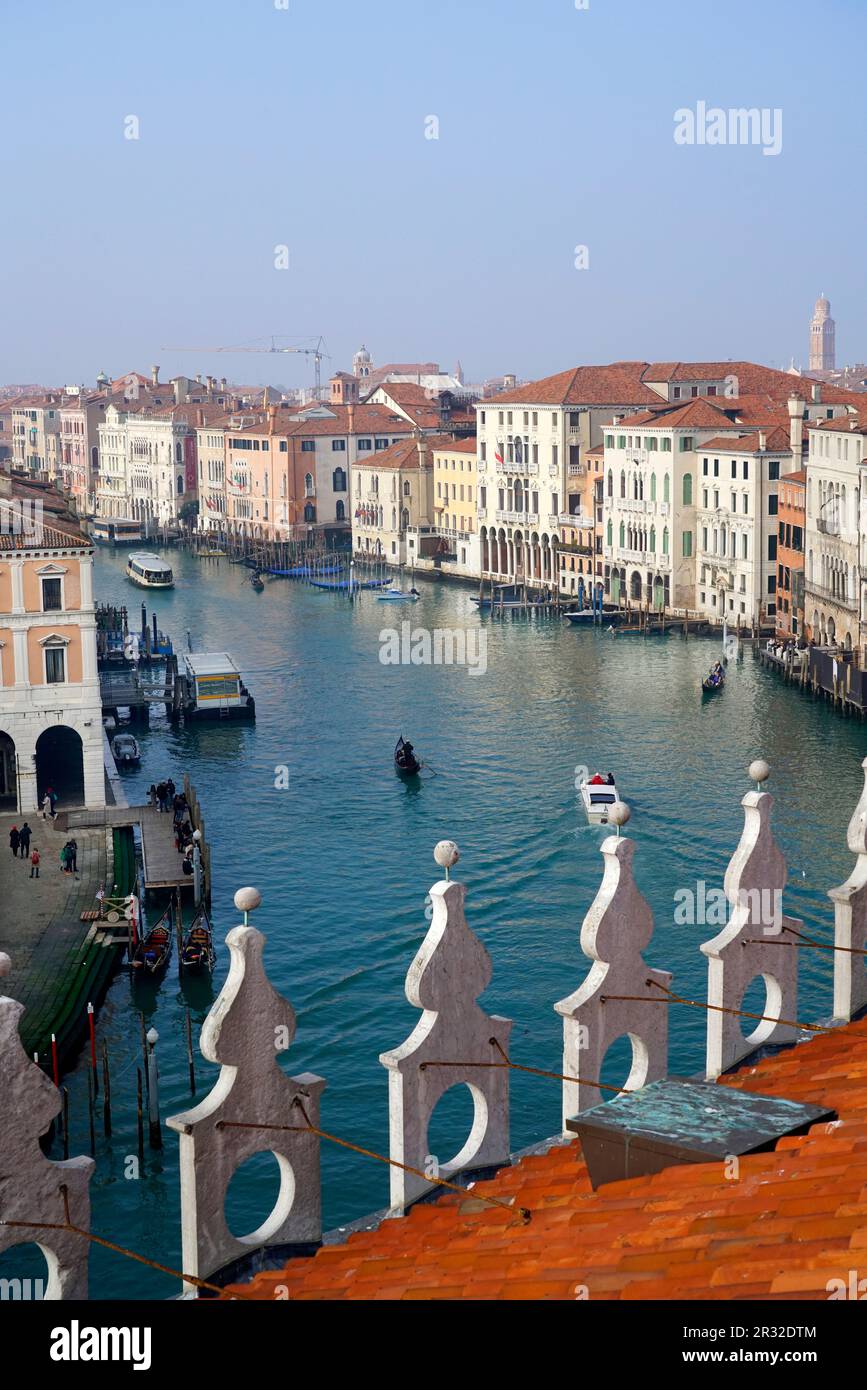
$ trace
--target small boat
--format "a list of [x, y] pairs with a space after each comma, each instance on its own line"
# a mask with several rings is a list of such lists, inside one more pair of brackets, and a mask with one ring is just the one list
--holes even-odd
[[255, 592], [261, 592], [264, 590], [265, 586], [258, 572], [254, 572], [250, 578], [250, 583]]
[[199, 909], [182, 941], [179, 964], [181, 969], [198, 972], [211, 972], [216, 961], [211, 924], [204, 906]]
[[597, 772], [592, 778], [588, 778], [580, 783], [579, 790], [588, 820], [592, 823], [607, 824], [610, 808], [619, 798], [612, 773], [603, 774]]
[[172, 950], [172, 909], [168, 907], [155, 925], [145, 934], [134, 951], [131, 964], [140, 977], [155, 977], [163, 973], [170, 959]]
[[121, 733], [114, 736], [111, 741], [111, 750], [117, 766], [130, 767], [139, 765], [141, 760], [141, 752], [140, 747], [135, 737], [128, 733]]
[[403, 776], [413, 776], [419, 773], [422, 766], [416, 757], [411, 744], [404, 740], [403, 736], [400, 736], [394, 749], [394, 763], [396, 771]]
[[702, 696], [713, 694], [723, 689], [725, 685], [725, 672], [722, 666], [717, 664], [701, 682]]
[[419, 600], [420, 596], [417, 590], [413, 588], [408, 591], [404, 591], [396, 588], [391, 588], [382, 592], [377, 595], [377, 600], [384, 602], [415, 602]]

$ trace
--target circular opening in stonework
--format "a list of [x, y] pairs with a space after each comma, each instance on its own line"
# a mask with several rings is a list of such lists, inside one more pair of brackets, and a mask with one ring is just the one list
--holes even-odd
[[483, 1093], [469, 1083], [457, 1083], [444, 1092], [438, 1101], [430, 1118], [427, 1139], [428, 1160], [424, 1170], [434, 1176], [469, 1166], [483, 1141], [487, 1127], [487, 1105]]
[[[614, 1086], [631, 1090], [638, 1089], [644, 1082], [647, 1070], [647, 1055], [645, 1046], [639, 1037], [629, 1034], [623, 1034], [612, 1042], [605, 1055], [600, 1070], [599, 1080], [606, 1086]], [[612, 1091], [602, 1091], [601, 1098], [606, 1102], [616, 1098], [616, 1093]]]
[[0, 1303], [42, 1301], [48, 1288], [49, 1272], [46, 1256], [38, 1245], [32, 1242], [26, 1242], [0, 1252]]
[[744, 1013], [767, 1016], [766, 1019], [743, 1017], [739, 1021], [745, 1041], [756, 1047], [769, 1038], [776, 1026], [774, 1019], [778, 1017], [781, 1011], [782, 995], [778, 982], [771, 975], [757, 975], [750, 982], [744, 992], [739, 1007]]
[[235, 1238], [246, 1243], [259, 1244], [273, 1236], [283, 1224], [292, 1208], [295, 1192], [295, 1181], [291, 1166], [285, 1157], [269, 1151], [260, 1151], [245, 1159], [234, 1172], [227, 1188], [224, 1206], [224, 1216], [229, 1230]]

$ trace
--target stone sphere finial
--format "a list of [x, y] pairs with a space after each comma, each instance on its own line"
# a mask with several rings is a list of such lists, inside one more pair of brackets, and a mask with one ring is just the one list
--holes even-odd
[[10, 956], [4, 952], [0, 952], [0, 977], [8, 975], [11, 971], [12, 964]]
[[151, 1027], [146, 1034], [146, 1039], [149, 1045], [153, 1048], [159, 1040], [159, 1032], [153, 1027]]
[[433, 856], [436, 862], [444, 871], [448, 881], [450, 868], [456, 864], [460, 857], [460, 852], [455, 842], [450, 840], [442, 840], [434, 847]]
[[770, 775], [770, 768], [768, 763], [762, 759], [756, 759], [751, 762], [748, 769], [748, 774], [751, 780], [755, 782], [760, 789], [762, 783], [766, 781]]
[[248, 886], [237, 890], [234, 896], [234, 904], [236, 908], [246, 914], [255, 910], [260, 906], [262, 899], [260, 892], [254, 887]]
[[629, 807], [625, 802], [618, 800], [611, 805], [608, 811], [607, 817], [608, 823], [613, 824], [617, 829], [618, 837], [620, 832], [620, 827], [626, 824], [629, 820], [631, 816], [631, 811]]

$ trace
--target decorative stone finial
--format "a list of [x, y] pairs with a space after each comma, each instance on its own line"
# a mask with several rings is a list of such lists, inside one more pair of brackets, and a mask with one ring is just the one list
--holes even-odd
[[[725, 873], [724, 892], [731, 911], [723, 929], [699, 948], [708, 958], [708, 989], [707, 1078], [711, 1081], [761, 1044], [792, 1042], [799, 1031], [780, 1019], [797, 1019], [798, 951], [781, 947], [779, 942], [795, 940], [789, 932], [802, 928], [802, 922], [782, 914], [782, 897], [787, 877], [786, 861], [773, 835], [770, 818], [775, 799], [767, 792], [751, 791], [743, 797], [744, 823], [742, 835]], [[764, 1016], [745, 1038], [741, 1018], [737, 1016], [750, 983], [758, 977], [764, 980], [767, 999], [757, 1011]], [[765, 762], [751, 763], [750, 774], [757, 768], [767, 769]]]
[[[491, 984], [492, 964], [485, 947], [468, 926], [464, 913], [465, 885], [441, 880], [430, 889], [433, 912], [430, 928], [406, 976], [406, 996], [410, 1003], [423, 1011], [412, 1034], [400, 1047], [379, 1056], [389, 1075], [390, 1157], [400, 1163], [446, 1178], [462, 1169], [493, 1166], [506, 1162], [509, 1154], [509, 1073], [506, 1067], [494, 1067], [508, 1050], [512, 1021], [483, 1012], [476, 999]], [[467, 1140], [450, 1162], [429, 1153], [428, 1126], [436, 1105], [445, 1091], [464, 1083], [474, 1099], [474, 1118]], [[431, 1190], [429, 1182], [401, 1168], [391, 1167], [391, 1211], [398, 1213], [417, 1197]], [[448, 840], [436, 846], [435, 857], [444, 868], [458, 859], [458, 848]]]
[[609, 823], [617, 827], [617, 832], [618, 838], [620, 833], [620, 827], [626, 824], [629, 820], [631, 816], [631, 811], [629, 806], [625, 802], [617, 800], [613, 803], [608, 812], [607, 819]]
[[248, 886], [237, 890], [234, 896], [234, 904], [236, 908], [244, 913], [244, 926], [248, 925], [248, 914], [260, 906], [262, 899], [260, 892], [254, 887]]
[[770, 766], [764, 759], [756, 759], [751, 762], [748, 769], [748, 777], [757, 784], [757, 789], [761, 791], [761, 784], [765, 782], [770, 776]]
[[[61, 1109], [61, 1097], [51, 1081], [24, 1051], [19, 1038], [19, 1021], [25, 1008], [13, 998], [0, 996], [0, 1217], [4, 1221], [36, 1222], [62, 1226], [67, 1219], [61, 1187], [66, 1187], [70, 1224], [88, 1232], [90, 1224], [89, 1182], [95, 1166], [93, 1158], [80, 1156], [59, 1163], [46, 1159], [39, 1142]], [[89, 1242], [63, 1229], [43, 1229], [0, 1225], [0, 1255], [16, 1246], [37, 1242], [46, 1258], [48, 1274], [44, 1300], [86, 1301]], [[5, 973], [10, 959], [0, 954], [0, 973]]]
[[435, 861], [445, 872], [445, 878], [449, 880], [449, 870], [460, 860], [460, 852], [455, 842], [451, 840], [442, 840], [434, 847], [433, 856]]
[[4, 952], [0, 952], [0, 977], [8, 975], [11, 971], [11, 966], [12, 964], [10, 956]]
[[642, 954], [653, 936], [653, 912], [634, 881], [632, 862], [636, 847], [635, 841], [608, 835], [600, 848], [604, 863], [603, 880], [582, 924], [580, 942], [583, 953], [593, 963], [579, 989], [553, 1006], [564, 1019], [563, 1075], [577, 1079], [563, 1082], [563, 1124], [577, 1114], [604, 1099], [594, 1082], [600, 1075], [604, 1058], [613, 1042], [626, 1034], [632, 1043], [632, 1067], [623, 1088], [634, 1090], [668, 1075], [668, 1008], [664, 991], [673, 979], [669, 972], [648, 968]]
[[[167, 1119], [168, 1126], [180, 1134], [180, 1162], [183, 1269], [202, 1279], [254, 1247], [318, 1244], [321, 1237], [318, 1113], [325, 1080], [310, 1073], [286, 1076], [276, 1058], [291, 1045], [297, 1024], [292, 1004], [275, 991], [265, 972], [262, 955], [266, 937], [251, 926], [237, 926], [228, 933], [226, 941], [230, 951], [230, 972], [202, 1027], [200, 1046], [205, 1059], [222, 1064], [222, 1070], [211, 1092], [195, 1108]], [[248, 1236], [237, 1237], [229, 1230], [224, 1211], [226, 1194], [233, 1173], [248, 1158], [264, 1149], [273, 1152], [280, 1169], [280, 1189], [274, 1209], [259, 1228]], [[236, 893], [235, 904], [247, 912], [259, 903], [259, 892], [248, 887]]]
[[159, 1040], [159, 1032], [153, 1027], [151, 1027], [146, 1034], [146, 1039], [149, 1045], [153, 1048]]
[[867, 950], [867, 758], [861, 763], [866, 781], [847, 829], [847, 848], [857, 857], [851, 875], [841, 886], [829, 889], [829, 896], [834, 904], [835, 921], [834, 984], [834, 1020], [849, 1021], [867, 1002], [867, 972], [864, 968], [864, 958], [858, 956], [857, 952]]

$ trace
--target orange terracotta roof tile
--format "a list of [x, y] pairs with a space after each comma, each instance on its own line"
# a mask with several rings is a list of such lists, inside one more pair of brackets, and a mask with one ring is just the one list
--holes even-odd
[[[354, 1233], [344, 1245], [323, 1247], [315, 1256], [292, 1261], [283, 1269], [228, 1288], [225, 1295], [273, 1299], [276, 1285], [288, 1287], [289, 1300], [370, 1299], [575, 1300], [585, 1288], [591, 1299], [828, 1299], [828, 1280], [844, 1278], [867, 1244], [867, 1022], [866, 1018], [722, 1078], [720, 1085], [816, 1103], [839, 1114], [839, 1121], [814, 1125], [806, 1135], [783, 1137], [772, 1152], [741, 1156], [739, 1179], [726, 1179], [721, 1163], [676, 1166], [648, 1176], [612, 1183], [592, 1192], [578, 1143], [556, 1145], [543, 1154], [528, 1157], [467, 1191], [412, 1208], [404, 1219], [385, 1220], [377, 1229]], [[513, 1204], [511, 1210], [485, 1205], [485, 1195]], [[526, 1224], [517, 1213], [522, 1206], [532, 1213]]]

